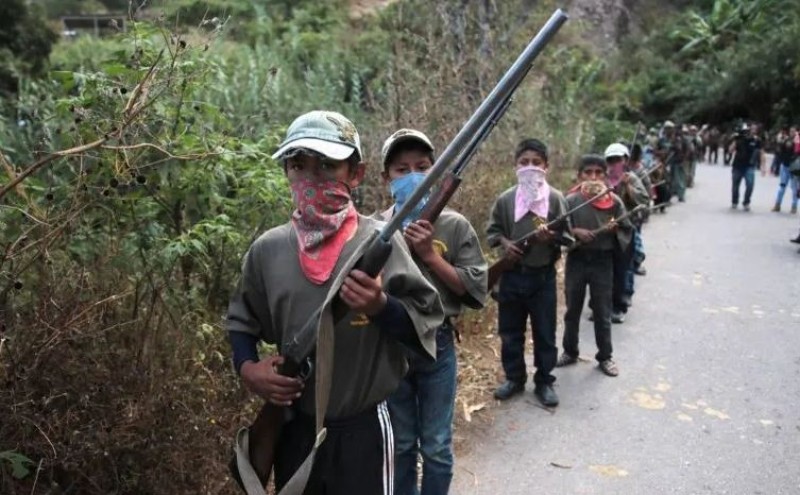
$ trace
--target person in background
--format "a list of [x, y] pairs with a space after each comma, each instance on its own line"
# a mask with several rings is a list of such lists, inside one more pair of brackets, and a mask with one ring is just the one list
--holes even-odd
[[671, 193], [677, 196], [679, 202], [685, 202], [686, 176], [686, 171], [685, 164], [687, 153], [685, 141], [673, 122], [667, 120], [662, 128], [663, 136], [660, 138], [656, 154], [661, 161], [666, 165], [668, 172], [668, 179]]
[[718, 164], [718, 153], [722, 136], [718, 127], [714, 126], [707, 132], [707, 147], [708, 151], [707, 156], [707, 163]]
[[752, 194], [754, 189], [756, 167], [760, 168], [763, 160], [762, 145], [758, 135], [758, 129], [756, 125], [749, 126], [745, 123], [741, 127], [738, 135], [728, 150], [733, 154], [732, 163], [732, 186], [731, 209], [736, 210], [739, 205], [741, 181], [745, 180], [745, 191], [742, 203], [744, 211], [749, 212]]
[[[650, 196], [641, 181], [635, 173], [628, 170], [629, 157], [630, 153], [627, 147], [620, 143], [613, 143], [607, 147], [604, 154], [607, 168], [607, 183], [621, 200], [628, 211], [641, 205], [649, 206]], [[612, 323], [623, 323], [628, 309], [631, 305], [634, 292], [634, 255], [637, 232], [635, 228], [629, 232], [632, 236], [624, 242], [617, 242], [614, 249], [613, 270], [614, 276], [612, 298], [612, 312], [611, 319]], [[634, 219], [629, 219], [631, 224], [635, 225]], [[635, 222], [640, 222], [641, 218], [637, 217]]]
[[790, 129], [781, 131], [777, 137], [775, 158], [778, 170], [778, 174], [780, 181], [776, 197], [775, 204], [772, 210], [774, 212], [780, 212], [782, 202], [788, 185], [790, 187], [791, 197], [791, 213], [796, 215], [798, 204], [798, 177], [790, 173], [790, 166], [792, 162], [798, 155], [795, 154], [795, 141], [798, 137], [798, 129], [792, 126]]

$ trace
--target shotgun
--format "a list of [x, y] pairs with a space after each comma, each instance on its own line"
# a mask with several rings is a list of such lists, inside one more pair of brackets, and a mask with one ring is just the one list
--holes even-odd
[[[501, 275], [506, 271], [512, 269], [515, 263], [511, 261], [508, 258], [504, 257], [490, 265], [488, 273], [488, 287], [491, 289], [498, 282]], [[606, 187], [599, 193], [556, 218], [545, 225], [548, 230], [555, 227], [566, 220], [569, 216], [598, 199], [612, 190], [610, 187]], [[534, 230], [519, 239], [513, 241], [514, 245], [523, 251], [527, 250], [536, 239], [537, 230]]]
[[[383, 227], [373, 240], [355, 267], [373, 277], [378, 275], [391, 253], [391, 236], [402, 227], [402, 222], [428, 193], [436, 181], [463, 155], [468, 161], [482, 140], [477, 138], [480, 134], [487, 135], [493, 125], [508, 105], [513, 93], [529, 70], [532, 62], [567, 20], [567, 15], [558, 8], [552, 15], [545, 25], [531, 41], [509, 69], [448, 145], [425, 178], [417, 187], [403, 206]], [[230, 464], [233, 478], [248, 495], [263, 493], [273, 467], [275, 450], [283, 424], [290, 419], [292, 412], [291, 408], [279, 407], [267, 402], [262, 408], [251, 427], [245, 430], [246, 445], [239, 445], [249, 454], [249, 469], [240, 469], [239, 463], [248, 461], [235, 455]], [[280, 351], [285, 360], [280, 370], [280, 374], [306, 379], [312, 376], [314, 352], [321, 307], [299, 331], [293, 333], [293, 337], [281, 346]], [[342, 320], [350, 310], [338, 297], [333, 300], [332, 308], [334, 325]], [[444, 202], [433, 201], [430, 209], [435, 219], [444, 207]], [[440, 196], [450, 198], [457, 187], [456, 183], [449, 195], [443, 189]], [[258, 480], [248, 474], [254, 471]], [[237, 438], [242, 438], [242, 429]], [[463, 163], [458, 173], [464, 169]]]

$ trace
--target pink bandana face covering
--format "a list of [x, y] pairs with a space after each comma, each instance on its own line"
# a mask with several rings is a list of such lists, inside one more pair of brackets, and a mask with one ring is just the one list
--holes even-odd
[[307, 279], [316, 285], [321, 285], [329, 279], [345, 244], [352, 236], [357, 228], [357, 213], [351, 201], [350, 188], [340, 181], [330, 180], [319, 182], [307, 179], [302, 179], [291, 183], [293, 199], [296, 209], [292, 215], [292, 223], [298, 239], [300, 265]]
[[541, 218], [546, 219], [549, 211], [549, 203], [550, 187], [546, 181], [546, 171], [541, 168], [533, 166], [526, 166], [517, 168], [516, 172], [518, 180], [518, 186], [516, 190], [515, 205], [515, 222], [520, 220], [529, 212]]

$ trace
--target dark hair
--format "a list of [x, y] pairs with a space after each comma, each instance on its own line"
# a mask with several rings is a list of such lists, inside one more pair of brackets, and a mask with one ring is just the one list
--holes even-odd
[[538, 153], [547, 163], [548, 159], [548, 150], [546, 145], [542, 141], [532, 138], [521, 140], [515, 149], [515, 160], [519, 158], [525, 151], [532, 151]]
[[634, 163], [639, 161], [642, 157], [643, 151], [642, 146], [637, 143], [633, 145], [631, 149], [630, 162]]
[[425, 154], [430, 159], [431, 163], [435, 162], [434, 152], [422, 141], [415, 139], [403, 139], [392, 146], [384, 162], [384, 170], [388, 169], [390, 163], [394, 161], [398, 154], [408, 151], [418, 151]]
[[607, 169], [607, 165], [605, 160], [602, 156], [595, 154], [587, 154], [580, 157], [579, 163], [578, 170], [581, 171], [588, 166], [593, 165], [600, 166], [605, 172]]
[[351, 171], [356, 169], [361, 160], [360, 153], [359, 155], [358, 151], [354, 150], [352, 154], [347, 158], [344, 160], [348, 162], [348, 166]]

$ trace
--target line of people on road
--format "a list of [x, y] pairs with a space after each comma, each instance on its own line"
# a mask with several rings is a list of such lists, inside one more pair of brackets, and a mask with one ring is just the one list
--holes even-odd
[[[501, 259], [489, 267], [471, 222], [449, 207], [433, 222], [420, 219], [421, 203], [403, 223], [402, 234], [394, 234], [389, 260], [380, 275], [372, 276], [346, 264], [373, 232], [408, 202], [435, 162], [435, 149], [427, 135], [415, 129], [400, 129], [387, 138], [381, 150], [381, 176], [394, 202], [374, 217], [358, 214], [350, 194], [366, 174], [359, 135], [353, 123], [339, 113], [316, 111], [297, 117], [273, 158], [283, 167], [290, 184], [295, 209], [287, 223], [269, 230], [253, 243], [244, 259], [241, 281], [230, 303], [226, 322], [235, 368], [246, 387], [272, 404], [292, 410], [274, 446], [275, 485], [279, 490], [288, 484], [305, 483], [311, 493], [352, 493], [447, 494], [453, 475], [452, 429], [455, 403], [457, 366], [455, 348], [458, 335], [454, 321], [466, 307], [482, 308], [487, 300], [493, 268], [504, 262], [496, 289], [502, 364], [506, 380], [494, 393], [503, 400], [523, 391], [528, 377], [524, 356], [526, 325], [531, 319], [534, 345], [534, 395], [547, 407], [558, 406], [552, 369], [578, 361], [579, 327], [588, 286], [600, 371], [612, 377], [620, 372], [613, 358], [611, 324], [623, 322], [632, 302], [635, 274], [644, 274], [644, 248], [641, 232], [656, 190], [649, 178], [659, 169], [673, 175], [666, 140], [649, 168], [643, 164], [643, 146], [612, 143], [602, 155], [585, 155], [578, 160], [575, 184], [564, 194], [548, 183], [549, 150], [539, 139], [522, 139], [514, 153], [517, 184], [500, 194], [493, 205], [486, 230], [489, 246], [501, 248]], [[309, 315], [325, 304], [329, 289], [341, 280], [338, 296], [349, 311], [339, 323], [320, 317], [318, 350], [338, 356], [329, 369], [320, 364], [301, 377], [280, 374], [286, 359], [278, 354], [260, 359], [256, 346], [262, 340], [283, 350], [297, 341]], [[557, 301], [556, 264], [565, 251], [566, 328], [560, 357], [556, 341]], [[260, 457], [244, 443], [239, 445], [236, 465]], [[422, 473], [418, 473], [418, 456], [422, 457]], [[324, 422], [317, 418], [322, 403]]]
[[[641, 231], [656, 193], [649, 175], [664, 166], [658, 160], [650, 169], [643, 165], [641, 144], [634, 143], [633, 154], [625, 144], [613, 143], [606, 148], [604, 155], [585, 155], [579, 161], [575, 185], [564, 194], [547, 183], [546, 178], [549, 168], [547, 145], [538, 140], [533, 139], [520, 142], [515, 154], [518, 183], [501, 194], [493, 205], [487, 230], [487, 239], [490, 246], [500, 248], [502, 258], [512, 266], [500, 279], [495, 295], [498, 303], [498, 331], [501, 338], [501, 359], [506, 380], [494, 391], [495, 399], [506, 400], [524, 391], [528, 375], [524, 354], [525, 335], [528, 319], [531, 323], [534, 357], [534, 394], [545, 407], [556, 407], [560, 401], [553, 388], [553, 369], [577, 363], [579, 353], [579, 328], [588, 286], [597, 348], [596, 359], [600, 370], [610, 376], [618, 376], [619, 368], [613, 358], [611, 323], [622, 323], [632, 303], [635, 274], [644, 275], [644, 248]], [[556, 341], [557, 305], [556, 264], [562, 255], [566, 251], [565, 280], [566, 311], [564, 315], [565, 330], [560, 357]], [[536, 240], [521, 247], [518, 241], [532, 234]], [[523, 201], [527, 194], [532, 194], [530, 202]]]

